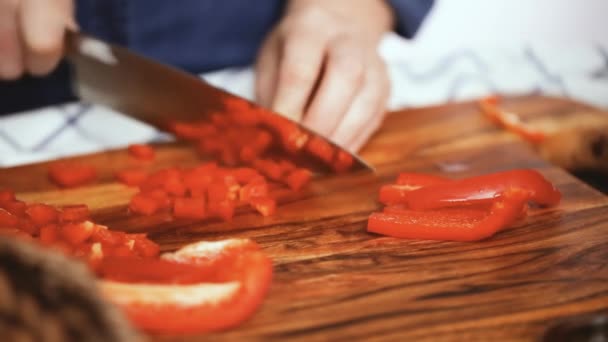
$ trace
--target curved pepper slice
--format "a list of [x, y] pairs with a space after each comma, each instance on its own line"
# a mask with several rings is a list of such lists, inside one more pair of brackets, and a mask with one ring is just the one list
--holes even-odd
[[407, 204], [413, 210], [426, 210], [445, 207], [478, 204], [490, 201], [499, 194], [511, 188], [520, 189], [528, 194], [529, 200], [545, 206], [553, 206], [558, 204], [561, 198], [561, 193], [536, 170], [523, 169], [495, 173], [452, 181], [422, 188], [405, 193], [399, 203]]
[[[122, 279], [121, 281], [111, 280], [101, 280], [100, 285], [107, 298], [122, 308], [134, 324], [146, 331], [167, 334], [188, 334], [222, 330], [235, 326], [249, 318], [260, 305], [269, 287], [272, 275], [272, 263], [259, 249], [256, 243], [249, 240], [233, 239], [215, 242], [201, 242], [186, 246], [175, 252], [163, 255], [162, 262], [188, 265], [182, 269], [167, 267], [159, 271], [166, 276], [165, 280], [160, 282], [155, 272], [143, 271], [133, 275], [137, 279], [131, 279], [132, 272], [125, 268], [117, 268], [114, 274], [106, 272], [105, 277], [109, 279]], [[185, 272], [192, 273], [192, 266], [199, 268], [202, 272], [192, 275], [184, 281]]]
[[498, 106], [500, 99], [498, 96], [491, 96], [479, 101], [479, 107], [484, 114], [493, 121], [525, 139], [533, 143], [539, 143], [545, 140], [546, 136], [544, 132], [534, 128], [522, 122], [517, 114], [502, 110]]
[[384, 204], [391, 204], [404, 202], [408, 192], [427, 186], [446, 183], [450, 181], [450, 179], [444, 177], [417, 173], [400, 173], [395, 184], [385, 185], [381, 187], [379, 194], [379, 201]]
[[487, 238], [511, 224], [520, 217], [523, 209], [526, 205], [528, 196], [525, 192], [517, 190], [505, 193], [496, 198], [489, 210], [470, 208], [446, 208], [424, 211], [418, 211], [400, 208], [389, 209], [382, 213], [373, 213], [368, 220], [368, 231], [399, 238], [433, 240], [475, 241]]

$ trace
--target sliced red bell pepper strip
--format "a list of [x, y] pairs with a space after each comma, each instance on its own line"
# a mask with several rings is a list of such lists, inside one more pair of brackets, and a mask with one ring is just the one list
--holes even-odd
[[384, 204], [388, 204], [403, 203], [409, 192], [427, 186], [446, 183], [450, 181], [450, 179], [444, 177], [418, 173], [400, 173], [395, 184], [383, 185], [379, 192], [379, 201]]
[[[162, 259], [167, 262], [188, 265], [181, 268], [164, 265], [158, 272], [147, 272], [146, 267], [138, 267], [137, 261], [132, 261], [129, 268], [105, 268], [107, 279], [121, 279], [121, 281], [107, 280], [100, 281], [102, 291], [107, 298], [120, 307], [137, 327], [150, 332], [166, 334], [190, 334], [223, 330], [237, 325], [250, 317], [260, 305], [269, 287], [272, 276], [272, 263], [257, 247], [254, 242], [247, 240], [226, 240], [215, 242], [203, 242], [186, 246], [174, 253], [162, 255]], [[195, 271], [191, 266], [198, 267], [201, 271]]]
[[408, 186], [414, 188], [420, 188], [432, 185], [440, 184], [451, 181], [451, 179], [445, 177], [427, 174], [419, 173], [407, 172], [403, 172], [398, 175], [396, 182], [397, 185]]
[[520, 189], [528, 194], [529, 200], [544, 206], [553, 206], [558, 204], [561, 198], [561, 193], [536, 170], [522, 169], [495, 173], [458, 180], [430, 186], [407, 192], [399, 203], [405, 203], [413, 210], [425, 210], [451, 206], [468, 205], [490, 201], [500, 193], [511, 188]]
[[482, 112], [489, 118], [498, 124], [519, 135], [530, 142], [537, 144], [546, 139], [546, 135], [543, 131], [533, 128], [521, 121], [518, 115], [514, 113], [501, 110], [498, 106], [500, 98], [496, 96], [492, 96], [487, 98], [486, 98], [479, 101], [479, 106]]
[[527, 202], [528, 194], [517, 190], [507, 192], [494, 199], [491, 208], [487, 210], [478, 209], [446, 208], [424, 211], [418, 211], [405, 209], [391, 210], [387, 213], [373, 213], [368, 220], [368, 231], [380, 234], [399, 238], [433, 240], [472, 241], [482, 240], [509, 226], [520, 217], [522, 211]]

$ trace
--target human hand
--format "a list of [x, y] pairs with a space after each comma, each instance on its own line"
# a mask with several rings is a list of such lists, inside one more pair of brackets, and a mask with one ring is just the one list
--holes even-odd
[[256, 97], [261, 104], [299, 121], [351, 151], [359, 150], [382, 123], [390, 90], [390, 84], [385, 64], [377, 52], [378, 44], [383, 34], [391, 29], [393, 22], [392, 12], [384, 0], [291, 0], [283, 18], [276, 28], [271, 32], [260, 51], [256, 67]]
[[66, 29], [77, 29], [73, 13], [73, 0], [0, 0], [0, 80], [14, 80], [26, 73], [38, 76], [47, 74], [55, 68], [60, 60], [62, 55], [64, 33]]

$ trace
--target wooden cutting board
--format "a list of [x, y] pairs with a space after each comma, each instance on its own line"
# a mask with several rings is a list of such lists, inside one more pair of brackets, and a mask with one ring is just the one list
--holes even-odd
[[[166, 251], [196, 240], [247, 237], [256, 240], [275, 261], [275, 275], [271, 290], [262, 308], [250, 321], [236, 329], [211, 336], [212, 340], [282, 339], [288, 340], [385, 339], [405, 341], [476, 340], [538, 340], [549, 326], [565, 318], [608, 310], [608, 198], [559, 169], [540, 160], [532, 149], [509, 133], [501, 131], [481, 117], [472, 102], [393, 113], [363, 152], [363, 157], [377, 168], [377, 173], [321, 177], [300, 194], [281, 196], [283, 204], [275, 217], [265, 219], [245, 211], [230, 223], [169, 221], [163, 216], [133, 218], [126, 214], [126, 204], [133, 191], [111, 180], [114, 171], [139, 164], [129, 158], [124, 150], [78, 157], [98, 167], [102, 174], [102, 181], [95, 185], [73, 190], [58, 190], [46, 180], [46, 163], [0, 170], [0, 186], [16, 189], [22, 199], [56, 204], [87, 203], [94, 209], [94, 219], [117, 229], [148, 232]], [[365, 231], [367, 215], [380, 207], [375, 199], [380, 185], [392, 181], [399, 171], [419, 171], [461, 177], [514, 168], [536, 168], [556, 184], [565, 196], [558, 208], [532, 210], [530, 217], [484, 242], [468, 243], [399, 240], [370, 234]], [[566, 100], [536, 97], [507, 100], [506, 106], [534, 119], [573, 118], [581, 111], [592, 111], [588, 107]], [[149, 168], [191, 164], [197, 161], [194, 153], [182, 144], [168, 144], [159, 147], [157, 160]]]

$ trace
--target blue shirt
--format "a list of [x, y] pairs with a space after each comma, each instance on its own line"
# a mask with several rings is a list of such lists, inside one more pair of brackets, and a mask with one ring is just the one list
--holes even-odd
[[[227, 67], [248, 65], [253, 63], [262, 41], [281, 18], [286, 0], [265, 0], [261, 1], [243, 0], [181, 0], [177, 1], [159, 0], [76, 0], [76, 17], [82, 31], [105, 40], [125, 46], [139, 53], [190, 72], [199, 74], [208, 71]], [[38, 78], [26, 76], [15, 82], [0, 82], [0, 114], [69, 101], [74, 99], [68, 85], [69, 69], [64, 62], [48, 77]], [[433, 0], [388, 0], [394, 10], [397, 23], [396, 32], [406, 37], [412, 37], [432, 5]]]

